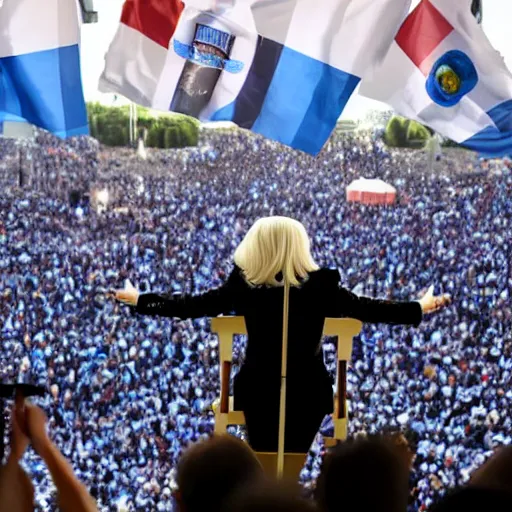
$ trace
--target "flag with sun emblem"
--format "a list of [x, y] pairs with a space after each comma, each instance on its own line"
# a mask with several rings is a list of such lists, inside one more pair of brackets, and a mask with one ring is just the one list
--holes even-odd
[[512, 76], [500, 54], [494, 49], [475, 19], [471, 10], [471, 0], [422, 0], [404, 21], [383, 63], [372, 75], [364, 77], [359, 94], [390, 104], [401, 115], [428, 125], [442, 135], [486, 156], [500, 156], [512, 154]]

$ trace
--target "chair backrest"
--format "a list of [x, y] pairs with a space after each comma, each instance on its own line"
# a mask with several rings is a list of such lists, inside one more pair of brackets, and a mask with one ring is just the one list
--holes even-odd
[[[323, 336], [338, 337], [337, 360], [337, 389], [335, 396], [333, 419], [334, 425], [334, 440], [341, 440], [346, 439], [348, 426], [347, 419], [346, 388], [347, 365], [351, 358], [353, 338], [361, 332], [362, 324], [359, 320], [344, 318], [325, 318]], [[219, 407], [216, 412], [216, 432], [225, 431], [227, 425], [244, 424], [243, 415], [237, 411], [233, 411], [230, 405], [229, 386], [233, 355], [233, 335], [247, 335], [244, 317], [236, 316], [232, 317], [218, 317], [211, 320], [211, 331], [219, 336], [220, 379], [221, 383], [221, 391]]]

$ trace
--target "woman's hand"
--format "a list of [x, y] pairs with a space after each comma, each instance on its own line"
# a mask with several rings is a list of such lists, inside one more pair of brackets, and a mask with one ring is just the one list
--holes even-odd
[[448, 305], [451, 301], [451, 296], [448, 294], [444, 294], [440, 296], [433, 296], [434, 286], [431, 286], [428, 290], [426, 294], [418, 301], [421, 307], [424, 314], [434, 313], [442, 309]]
[[120, 290], [115, 290], [114, 295], [116, 300], [126, 305], [133, 306], [137, 306], [138, 301], [139, 297], [139, 293], [137, 289], [133, 286], [128, 279], [126, 282], [125, 288]]

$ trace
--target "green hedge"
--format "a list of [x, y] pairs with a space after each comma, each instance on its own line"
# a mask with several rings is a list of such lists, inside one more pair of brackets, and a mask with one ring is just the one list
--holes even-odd
[[[424, 147], [426, 142], [434, 133], [434, 131], [418, 122], [398, 116], [393, 116], [388, 122], [383, 139], [388, 146], [397, 147], [418, 149]], [[442, 147], [453, 147], [465, 149], [457, 143], [449, 139], [444, 139], [442, 143]]]
[[352, 120], [343, 119], [345, 120], [339, 120], [336, 126], [336, 130], [343, 133], [346, 132], [351, 132], [355, 131], [357, 127], [357, 123]]
[[388, 122], [384, 136], [384, 140], [388, 146], [407, 148], [423, 148], [426, 142], [430, 138], [431, 134], [428, 128], [417, 122], [397, 116], [393, 116]]
[[[199, 122], [192, 118], [178, 114], [166, 114], [155, 117], [147, 108], [137, 107], [137, 138], [143, 138], [147, 147], [168, 148], [177, 148], [197, 145], [199, 134]], [[87, 107], [91, 136], [95, 138], [101, 143], [108, 146], [126, 146], [130, 144], [129, 136], [130, 110], [129, 106], [115, 107], [109, 107], [96, 103], [88, 103]]]

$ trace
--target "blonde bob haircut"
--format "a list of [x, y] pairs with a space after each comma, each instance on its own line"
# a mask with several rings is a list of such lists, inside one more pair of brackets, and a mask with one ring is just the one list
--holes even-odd
[[[291, 286], [300, 286], [300, 280], [307, 277], [309, 272], [314, 271], [319, 268], [314, 261], [310, 252], [310, 242], [304, 226], [300, 222], [287, 217], [274, 216], [260, 219], [253, 224], [236, 250], [234, 256], [235, 264], [242, 269], [245, 279], [249, 284], [256, 285], [283, 286], [285, 279]], [[283, 281], [277, 281], [276, 276], [281, 273], [283, 277]]]

